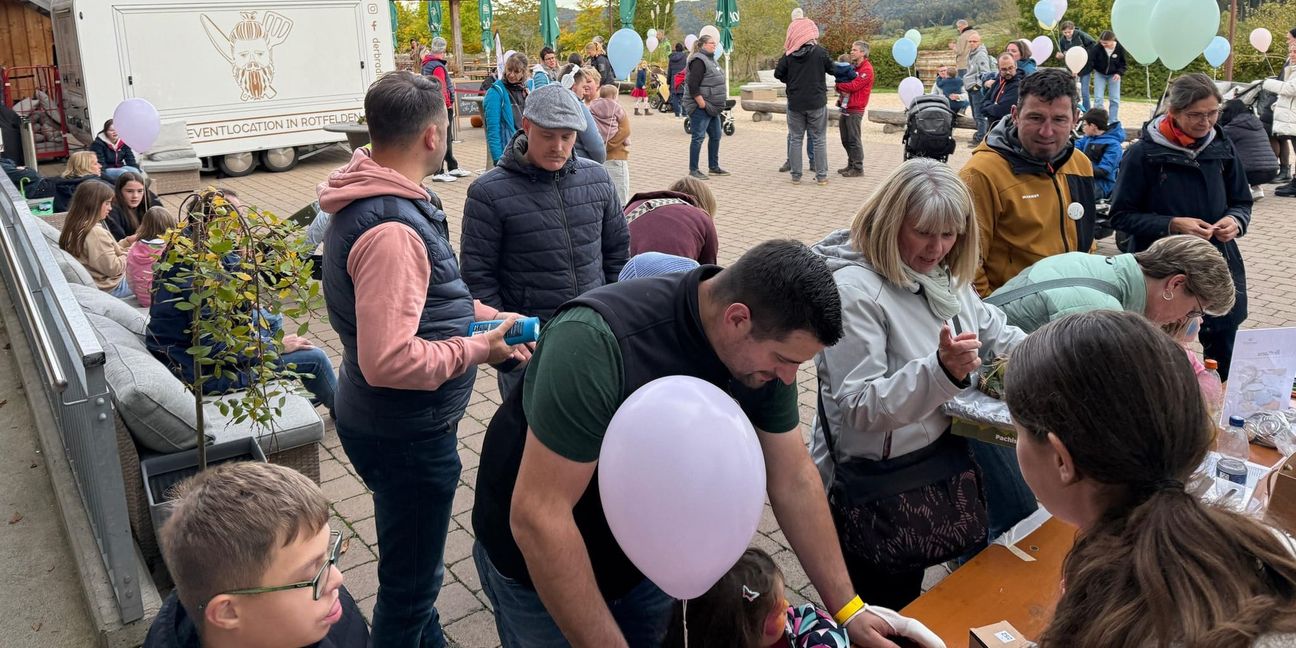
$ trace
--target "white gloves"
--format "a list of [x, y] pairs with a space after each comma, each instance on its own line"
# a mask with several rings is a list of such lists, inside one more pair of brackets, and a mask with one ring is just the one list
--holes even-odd
[[893, 610], [878, 606], [871, 605], [866, 608], [866, 613], [871, 613], [887, 622], [893, 630], [891, 635], [904, 637], [913, 641], [926, 648], [946, 648], [946, 643], [918, 620], [903, 616]]

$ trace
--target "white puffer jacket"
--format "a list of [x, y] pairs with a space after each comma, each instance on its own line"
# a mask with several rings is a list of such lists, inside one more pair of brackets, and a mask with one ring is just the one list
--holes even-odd
[[1274, 117], [1272, 134], [1278, 136], [1296, 136], [1296, 64], [1286, 66], [1283, 75], [1284, 81], [1272, 79], [1265, 80], [1263, 86], [1266, 91], [1277, 93], [1278, 98], [1274, 105]]

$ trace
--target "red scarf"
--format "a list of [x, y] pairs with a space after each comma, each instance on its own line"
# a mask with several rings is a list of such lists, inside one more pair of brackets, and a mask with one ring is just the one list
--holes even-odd
[[1159, 132], [1172, 142], [1177, 144], [1185, 148], [1193, 148], [1198, 144], [1198, 139], [1191, 136], [1179, 129], [1170, 116], [1166, 115], [1161, 121], [1158, 127]]

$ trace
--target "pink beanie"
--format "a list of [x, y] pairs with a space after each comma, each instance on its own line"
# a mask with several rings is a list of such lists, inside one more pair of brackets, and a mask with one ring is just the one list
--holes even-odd
[[790, 55], [812, 40], [819, 38], [819, 31], [817, 26], [812, 20], [805, 18], [799, 18], [792, 21], [787, 28], [785, 44], [785, 53]]

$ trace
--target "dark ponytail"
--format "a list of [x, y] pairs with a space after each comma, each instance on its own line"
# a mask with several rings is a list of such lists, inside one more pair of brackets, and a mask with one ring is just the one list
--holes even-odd
[[1065, 590], [1039, 645], [1096, 648], [1119, 645], [1204, 647], [1249, 646], [1263, 634], [1296, 632], [1296, 563], [1292, 546], [1273, 529], [1235, 513], [1204, 505], [1181, 486], [1203, 460], [1215, 435], [1195, 376], [1181, 347], [1138, 314], [1098, 311], [1069, 316], [1038, 329], [1014, 350], [1005, 379], [1005, 398], [1016, 422], [1038, 443], [1052, 434], [1067, 448], [1079, 477], [1099, 485], [1107, 509], [1097, 522], [1082, 532], [1063, 566]]
[[[687, 602], [688, 644], [694, 646], [724, 646], [728, 648], [761, 648], [764, 621], [784, 602], [776, 599], [772, 589], [782, 578], [777, 566], [767, 553], [757, 548], [748, 548], [734, 566], [705, 594]], [[675, 601], [671, 620], [662, 648], [683, 648], [686, 644], [684, 633], [686, 607], [682, 601]]]

